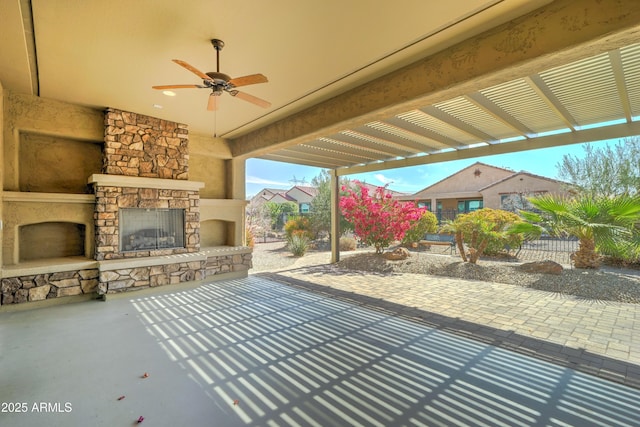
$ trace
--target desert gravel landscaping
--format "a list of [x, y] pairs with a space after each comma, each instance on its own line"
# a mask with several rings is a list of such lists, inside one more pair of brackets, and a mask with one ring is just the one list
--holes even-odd
[[[374, 253], [372, 248], [353, 252], [341, 252], [341, 262], [331, 266], [331, 270], [366, 271], [379, 274], [399, 274], [403, 273], [424, 274], [515, 285], [597, 301], [614, 301], [626, 303], [640, 304], [640, 271], [606, 266], [598, 270], [573, 269], [567, 265], [560, 275], [524, 272], [519, 270], [520, 263], [498, 261], [482, 260], [476, 265], [461, 262], [460, 257], [426, 252], [412, 252], [408, 259], [400, 261], [390, 261]], [[252, 272], [269, 271], [310, 265], [329, 264], [330, 253], [323, 251], [310, 251], [303, 257], [295, 258], [286, 250], [284, 242], [257, 244], [254, 251]]]

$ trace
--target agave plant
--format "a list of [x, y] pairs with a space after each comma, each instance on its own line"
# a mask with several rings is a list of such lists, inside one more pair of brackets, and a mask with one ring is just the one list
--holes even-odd
[[640, 222], [640, 197], [625, 194], [613, 197], [598, 197], [585, 195], [574, 198], [570, 198], [554, 195], [545, 195], [528, 199], [538, 212], [520, 212], [527, 222], [514, 225], [509, 232], [524, 233], [530, 238], [538, 238], [543, 231], [552, 235], [566, 235], [573, 236], [579, 239], [579, 247], [574, 256], [574, 263], [577, 268], [598, 268], [600, 264], [600, 254], [614, 248], [624, 246], [630, 251], [638, 252], [639, 246], [637, 235], [637, 227]]

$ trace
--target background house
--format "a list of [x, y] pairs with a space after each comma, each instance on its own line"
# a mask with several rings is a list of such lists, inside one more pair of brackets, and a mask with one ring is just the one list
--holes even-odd
[[282, 203], [289, 202], [293, 202], [297, 204], [298, 208], [298, 213], [304, 214], [310, 212], [312, 199], [313, 200], [318, 192], [317, 188], [310, 186], [299, 186], [297, 185], [287, 190], [273, 189], [264, 188], [251, 198], [251, 203], [254, 204], [260, 205], [266, 202]]
[[524, 171], [518, 172], [477, 162], [412, 195], [400, 197], [401, 200], [413, 200], [426, 207], [437, 215], [439, 219], [452, 219], [459, 213], [465, 213], [485, 207], [513, 211], [528, 207], [527, 197], [547, 193], [562, 193], [566, 191], [564, 182], [528, 173]]

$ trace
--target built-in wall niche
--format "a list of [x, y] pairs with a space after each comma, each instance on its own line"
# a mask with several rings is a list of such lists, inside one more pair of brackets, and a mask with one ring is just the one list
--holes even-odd
[[135, 208], [120, 208], [119, 213], [120, 252], [181, 248], [185, 248], [185, 209]]
[[206, 220], [201, 222], [200, 227], [200, 235], [201, 247], [205, 247], [228, 246], [232, 245], [232, 238], [234, 231], [235, 222], [219, 220]]
[[87, 194], [92, 192], [91, 187], [87, 185], [87, 177], [102, 171], [102, 142], [81, 141], [31, 133], [20, 133], [19, 160], [19, 191], [26, 192], [61, 193]]
[[23, 262], [43, 259], [78, 256], [85, 256], [85, 243], [86, 229], [84, 224], [80, 224], [67, 222], [44, 222], [33, 224], [25, 225], [18, 227], [19, 235], [19, 262]]

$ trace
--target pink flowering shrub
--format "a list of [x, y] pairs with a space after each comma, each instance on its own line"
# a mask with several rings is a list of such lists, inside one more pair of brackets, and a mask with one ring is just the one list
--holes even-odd
[[378, 187], [372, 195], [369, 194], [369, 189], [356, 180], [355, 182], [358, 187], [356, 190], [343, 186], [341, 190], [347, 194], [342, 196], [339, 203], [343, 216], [354, 225], [354, 233], [366, 244], [375, 246], [376, 253], [382, 253], [384, 248], [389, 246], [393, 241], [401, 240], [414, 223], [420, 219], [426, 208], [417, 208], [413, 202], [400, 202], [392, 198], [391, 194], [387, 192], [385, 187]]

